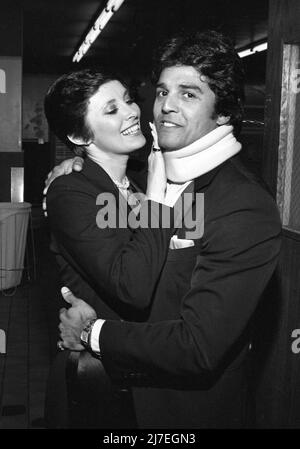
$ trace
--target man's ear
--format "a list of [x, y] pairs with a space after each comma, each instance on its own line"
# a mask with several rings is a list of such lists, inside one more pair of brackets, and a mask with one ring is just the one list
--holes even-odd
[[217, 119], [217, 122], [216, 122], [218, 126], [224, 125], [229, 123], [230, 119], [230, 116], [227, 116], [219, 115]]
[[90, 141], [85, 141], [83, 138], [74, 136], [75, 135], [67, 135], [68, 139], [74, 144], [80, 146], [87, 146], [92, 142]]

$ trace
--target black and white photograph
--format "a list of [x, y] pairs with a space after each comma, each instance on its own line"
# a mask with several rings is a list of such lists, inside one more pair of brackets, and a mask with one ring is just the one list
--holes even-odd
[[[300, 137], [297, 125], [300, 120], [300, 1], [290, 0], [0, 0], [0, 430], [30, 430], [23, 436], [49, 435], [55, 430], [71, 430], [74, 443], [105, 446], [132, 446], [200, 445], [203, 430], [271, 430], [300, 428]], [[85, 431], [81, 439], [76, 431]]]

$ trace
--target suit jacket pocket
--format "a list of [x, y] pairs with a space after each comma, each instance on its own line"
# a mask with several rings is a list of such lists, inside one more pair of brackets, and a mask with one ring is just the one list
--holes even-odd
[[194, 258], [196, 262], [196, 258], [200, 251], [200, 245], [195, 243], [197, 242], [195, 241], [193, 246], [188, 246], [175, 249], [173, 249], [169, 248], [167, 260], [168, 262], [175, 261], [179, 261], [181, 260], [183, 261]]
[[177, 235], [175, 235], [171, 238], [169, 247], [171, 250], [175, 250], [184, 248], [196, 246], [193, 240], [185, 239], [179, 239]]

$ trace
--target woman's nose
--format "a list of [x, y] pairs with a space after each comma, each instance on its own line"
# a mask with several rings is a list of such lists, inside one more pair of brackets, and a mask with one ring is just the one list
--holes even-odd
[[138, 114], [136, 108], [133, 104], [126, 104], [126, 108], [125, 113], [126, 120], [132, 119], [133, 118], [137, 118]]

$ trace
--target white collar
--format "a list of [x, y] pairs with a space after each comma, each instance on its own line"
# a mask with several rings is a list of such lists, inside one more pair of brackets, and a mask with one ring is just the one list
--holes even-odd
[[212, 131], [191, 144], [178, 150], [169, 152], [163, 152], [165, 162], [166, 172], [168, 180], [177, 183], [183, 183], [194, 179], [212, 170], [236, 154], [241, 150], [241, 144], [237, 141], [232, 132], [234, 128], [230, 125], [222, 125]]

